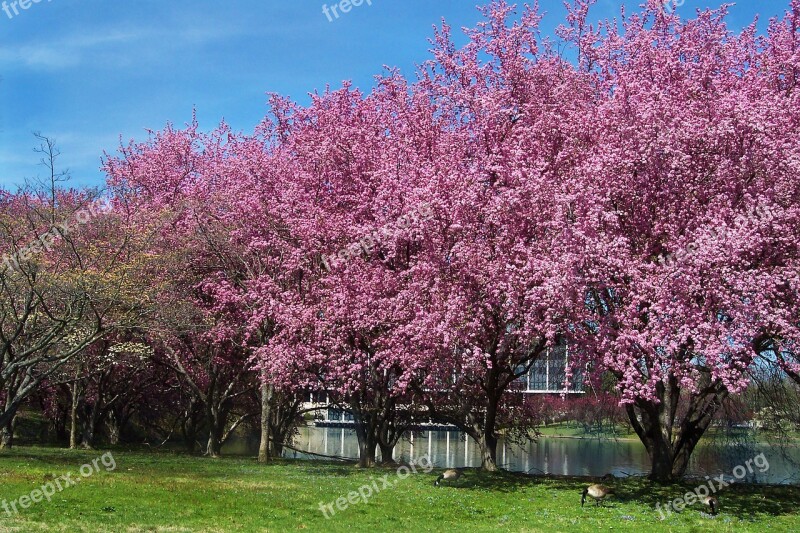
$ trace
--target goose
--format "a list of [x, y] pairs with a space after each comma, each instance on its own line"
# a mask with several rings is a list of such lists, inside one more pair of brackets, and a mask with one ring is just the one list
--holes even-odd
[[700, 500], [703, 505], [707, 506], [710, 510], [712, 515], [716, 515], [718, 511], [719, 507], [719, 503], [716, 497], [712, 496], [705, 496]]
[[448, 469], [441, 473], [438, 477], [434, 483], [434, 486], [439, 486], [442, 480], [447, 481], [456, 481], [462, 477], [463, 473], [461, 470], [455, 469]]
[[581, 505], [583, 507], [585, 503], [587, 494], [596, 500], [596, 505], [600, 505], [600, 503], [610, 495], [615, 494], [615, 489], [601, 484], [594, 484], [584, 489], [582, 494]]

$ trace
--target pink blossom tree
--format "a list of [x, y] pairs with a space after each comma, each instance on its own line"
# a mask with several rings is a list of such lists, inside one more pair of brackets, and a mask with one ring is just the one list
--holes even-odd
[[586, 76], [592, 80], [596, 103], [584, 123], [593, 136], [592, 152], [581, 170], [591, 204], [582, 207], [594, 229], [594, 250], [582, 272], [587, 284], [588, 314], [578, 336], [585, 358], [594, 371], [613, 373], [631, 423], [652, 457], [652, 478], [666, 482], [683, 476], [691, 455], [726, 396], [745, 389], [759, 339], [797, 338], [796, 296], [798, 289], [797, 252], [797, 212], [798, 110], [796, 93], [797, 71], [774, 59], [797, 41], [798, 1], [785, 22], [773, 22], [771, 36], [759, 38], [753, 25], [737, 35], [725, 27], [726, 10], [700, 12], [695, 19], [685, 21], [662, 12], [653, 1], [646, 11], [627, 17], [621, 29], [612, 24], [595, 33], [572, 31]]
[[[497, 431], [520, 411], [508, 394], [548, 348], [566, 340], [572, 347], [574, 369], [598, 382], [610, 373], [630, 421], [651, 456], [653, 479], [679, 479], [723, 400], [747, 386], [749, 370], [759, 356], [798, 376], [798, 291], [798, 33], [800, 0], [761, 37], [752, 25], [737, 35], [726, 28], [725, 9], [702, 12], [689, 21], [664, 11], [657, 0], [618, 23], [588, 24], [589, 0], [575, 0], [558, 36], [577, 51], [572, 62], [539, 37], [536, 7], [517, 12], [504, 1], [493, 2], [463, 48], [456, 48], [446, 25], [434, 36], [433, 60], [423, 65], [415, 83], [390, 70], [368, 95], [349, 87], [314, 95], [306, 108], [273, 96], [271, 115], [251, 137], [233, 133], [224, 125], [210, 135], [167, 128], [148, 143], [130, 146], [106, 165], [121, 206], [159, 238], [153, 261], [185, 251], [169, 272], [182, 274], [172, 312], [187, 304], [205, 326], [191, 338], [212, 355], [223, 345], [238, 354], [223, 365], [227, 372], [256, 372], [261, 385], [263, 442], [270, 441], [268, 415], [274, 396], [321, 389], [356, 418], [362, 466], [374, 464], [378, 445], [385, 460], [404, 422], [398, 418], [401, 406], [423, 404], [425, 415], [455, 424], [479, 444], [485, 469], [496, 469]], [[165, 350], [187, 334], [178, 327], [162, 339]], [[196, 357], [191, 349], [177, 360]]]
[[370, 466], [376, 462], [376, 447], [382, 448], [382, 461], [392, 461], [392, 449], [402, 433], [397, 402], [404, 401], [404, 415], [409, 412], [407, 357], [395, 340], [396, 331], [409, 321], [409, 311], [405, 303], [411, 260], [410, 243], [401, 236], [421, 217], [413, 197], [405, 195], [420, 172], [407, 163], [406, 140], [400, 130], [409, 126], [403, 115], [408, 96], [396, 86], [399, 80], [386, 79], [374, 93], [366, 97], [348, 88], [315, 96], [311, 106], [305, 109], [276, 100], [273, 114], [279, 137], [278, 151], [290, 160], [294, 182], [286, 187], [297, 200], [289, 225], [291, 234], [297, 239], [300, 253], [296, 267], [298, 283], [286, 286], [282, 296], [283, 312], [276, 315], [275, 336], [257, 354], [266, 373], [282, 387], [301, 387], [325, 390], [334, 404], [354, 415], [359, 442], [361, 466]]
[[498, 435], [504, 410], [510, 412], [509, 395], [515, 381], [526, 375], [547, 350], [562, 340], [574, 320], [573, 311], [582, 298], [577, 271], [581, 261], [585, 237], [574, 220], [573, 203], [583, 187], [574, 169], [585, 153], [586, 136], [580, 123], [569, 119], [584, 114], [586, 83], [538, 37], [539, 14], [527, 7], [516, 22], [511, 20], [512, 7], [498, 1], [485, 10], [486, 20], [468, 34], [471, 43], [456, 51], [447, 25], [436, 35], [435, 60], [425, 65], [424, 76], [414, 89], [433, 103], [439, 134], [435, 171], [426, 188], [435, 214], [425, 226], [416, 283], [416, 311], [407, 346], [416, 346], [426, 377], [420, 391], [431, 414], [460, 428], [479, 444], [484, 469], [495, 470]]
[[764, 289], [757, 294], [754, 306], [762, 311], [752, 314], [760, 333], [754, 344], [755, 351], [769, 364], [774, 364], [796, 382], [800, 384], [800, 321], [796, 310], [800, 305], [798, 245], [800, 241], [800, 208], [796, 199], [800, 196], [800, 182], [797, 178], [797, 166], [790, 157], [797, 145], [800, 99], [800, 2], [793, 0], [790, 12], [782, 19], [772, 19], [769, 28], [769, 39], [761, 56], [766, 83], [772, 85], [774, 102], [783, 113], [784, 127], [782, 142], [774, 145], [774, 150], [786, 150], [783, 160], [776, 161], [780, 166], [771, 186], [771, 201], [760, 206], [761, 224], [748, 228], [757, 235], [762, 245], [751, 252], [754, 259], [762, 261]]
[[119, 157], [109, 158], [106, 165], [110, 184], [118, 193], [119, 200], [146, 232], [153, 235], [154, 271], [162, 281], [161, 302], [164, 306], [152, 328], [159, 334], [154, 337], [165, 362], [180, 375], [190, 399], [186, 407], [187, 431], [193, 434], [200, 423], [209, 430], [208, 453], [216, 456], [222, 443], [238, 425], [256, 416], [246, 409], [228, 422], [236, 401], [248, 396], [252, 388], [260, 382], [264, 459], [274, 437], [267, 429], [283, 428], [276, 444], [282, 445], [299, 405], [285, 388], [277, 392], [268, 376], [257, 373], [249, 358], [274, 335], [277, 317], [288, 304], [282, 298], [298, 281], [296, 262], [306, 256], [295, 251], [297, 240], [284, 218], [291, 201], [291, 186], [282, 187], [286, 165], [268, 152], [272, 127], [265, 124], [258, 135], [248, 137], [231, 132], [224, 124], [210, 134], [200, 134], [195, 121], [182, 131], [171, 127], [153, 135], [149, 142], [126, 146]]

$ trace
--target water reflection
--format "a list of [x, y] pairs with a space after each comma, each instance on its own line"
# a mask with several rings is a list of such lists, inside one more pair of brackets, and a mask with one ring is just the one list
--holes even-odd
[[[528, 443], [522, 447], [508, 444], [502, 440], [498, 446], [498, 463], [508, 470], [542, 474], [600, 476], [610, 473], [619, 476], [643, 474], [649, 471], [649, 460], [642, 443], [631, 440], [617, 440], [541, 438], [537, 443]], [[792, 461], [800, 462], [800, 451], [796, 448], [784, 450], [791, 459], [786, 458], [780, 450], [758, 445], [742, 446], [708, 446], [697, 450], [690, 466], [689, 475], [696, 476], [730, 474], [734, 467], [763, 452], [768, 460], [770, 467], [764, 474], [755, 468], [745, 481], [756, 483], [798, 483], [800, 479]], [[419, 431], [410, 435], [397, 446], [394, 458], [399, 461], [407, 461], [428, 455], [437, 467], [480, 467], [480, 455], [474, 443], [458, 432], [440, 431]], [[341, 428], [324, 428], [309, 427], [301, 429], [294, 443], [294, 448], [315, 454], [356, 459], [358, 455], [357, 439], [354, 431]], [[288, 449], [285, 456], [301, 458], [314, 458], [314, 456]]]

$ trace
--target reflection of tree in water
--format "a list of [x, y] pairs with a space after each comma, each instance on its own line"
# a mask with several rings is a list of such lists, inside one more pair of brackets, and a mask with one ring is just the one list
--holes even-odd
[[705, 467], [717, 468], [721, 465], [726, 466], [724, 471], [728, 476], [733, 468], [764, 452], [773, 464], [779, 460], [786, 475], [782, 477], [774, 467], [770, 472], [749, 474], [743, 481], [750, 482], [764, 482], [768, 476], [773, 483], [795, 483], [800, 481], [800, 458], [797, 447], [797, 439], [800, 428], [800, 388], [776, 368], [764, 366], [751, 371], [751, 385], [743, 395], [728, 398], [717, 415], [713, 431], [708, 433], [705, 445], [697, 453], [695, 470], [702, 471], [705, 475], [720, 474]]
[[[760, 440], [768, 442], [796, 472], [800, 468], [800, 462], [797, 457], [797, 439], [800, 434], [800, 385], [787, 378], [783, 372], [773, 366], [770, 366], [753, 372], [749, 394], [749, 403], [753, 404], [754, 417]], [[795, 476], [795, 483], [800, 480]]]

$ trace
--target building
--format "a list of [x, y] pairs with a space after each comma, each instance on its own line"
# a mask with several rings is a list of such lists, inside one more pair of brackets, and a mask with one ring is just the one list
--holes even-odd
[[529, 372], [518, 381], [518, 390], [524, 394], [583, 394], [583, 376], [578, 372], [573, 374], [567, 387], [565, 387], [569, 358], [569, 348], [566, 343], [547, 350], [545, 357], [538, 360], [533, 364]]
[[[514, 391], [523, 394], [583, 394], [583, 379], [579, 372], [572, 376], [569, 385], [565, 388], [569, 357], [569, 347], [565, 344], [547, 350], [545, 356], [535, 362], [527, 373], [515, 382]], [[313, 412], [316, 424], [322, 426], [348, 426], [353, 424], [353, 417], [351, 413], [330, 405], [327, 393], [323, 392], [312, 392], [307, 394], [303, 409]], [[427, 426], [441, 427], [441, 424], [428, 424]]]

